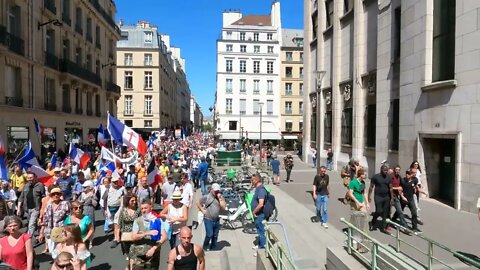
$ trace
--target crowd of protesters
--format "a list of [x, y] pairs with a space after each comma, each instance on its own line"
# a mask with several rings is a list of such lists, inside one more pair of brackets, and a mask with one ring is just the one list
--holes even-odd
[[[63, 153], [49, 153], [40, 161], [45, 169], [53, 178], [52, 184], [47, 187], [39, 181], [34, 173], [18, 165], [14, 165], [9, 179], [4, 179], [0, 188], [0, 226], [5, 234], [0, 240], [0, 261], [14, 269], [34, 269], [38, 268], [33, 250], [33, 246], [44, 245], [43, 253], [51, 255], [52, 261], [51, 269], [88, 269], [93, 263], [91, 250], [95, 245], [95, 223], [104, 222], [103, 230], [107, 235], [112, 234], [111, 248], [121, 248], [126, 260], [126, 269], [158, 269], [160, 248], [171, 248], [168, 269], [205, 269], [204, 248], [191, 244], [192, 232], [187, 226], [189, 209], [195, 205], [193, 196], [196, 189], [201, 189], [206, 199], [210, 191], [216, 193], [214, 201], [223, 200], [216, 189], [208, 189], [206, 184], [209, 165], [215, 157], [215, 148], [210, 137], [199, 134], [193, 134], [183, 139], [161, 138], [152, 141], [147, 154], [130, 163], [114, 162], [113, 169], [103, 157], [100, 149], [85, 149], [90, 156], [90, 163], [83, 169], [73, 159]], [[119, 146], [105, 145], [122, 161], [137, 155], [135, 150]], [[210, 236], [211, 244], [208, 249], [215, 247], [217, 234]], [[102, 220], [96, 220], [95, 214], [97, 210], [103, 214]]]

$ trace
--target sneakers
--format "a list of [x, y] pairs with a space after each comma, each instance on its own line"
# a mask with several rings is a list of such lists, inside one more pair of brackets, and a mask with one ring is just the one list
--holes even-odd
[[252, 245], [252, 250], [256, 250], [254, 251], [258, 250], [259, 246], [258, 248], [258, 245], [254, 245], [253, 247]]
[[119, 242], [115, 240], [114, 240], [111, 245], [111, 248], [116, 248], [118, 246]]
[[322, 223], [321, 225], [326, 229], [328, 229], [328, 227], [327, 223]]

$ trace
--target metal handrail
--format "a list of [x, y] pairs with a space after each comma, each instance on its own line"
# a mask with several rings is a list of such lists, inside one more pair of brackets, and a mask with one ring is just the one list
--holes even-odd
[[[384, 244], [378, 241], [367, 234], [360, 229], [355, 226], [344, 218], [340, 218], [341, 222], [347, 225], [347, 251], [350, 256], [352, 253], [361, 258], [368, 264], [370, 264], [370, 269], [374, 270], [379, 269], [378, 262], [381, 261], [388, 265], [389, 269], [399, 269], [393, 265], [385, 259], [381, 257], [378, 253], [379, 250], [390, 254], [399, 260], [415, 269], [415, 267], [411, 263], [400, 257], [399, 257]], [[361, 242], [357, 242], [357, 244], [362, 246], [363, 248], [371, 253], [371, 257], [369, 258], [353, 247], [353, 243], [352, 230], [353, 230], [360, 234], [370, 242], [372, 243], [371, 249]]]
[[[268, 222], [264, 220], [263, 223], [265, 227], [266, 244], [265, 251], [266, 257], [271, 259], [276, 269], [283, 270], [295, 270], [299, 269], [294, 262], [291, 251], [287, 233], [283, 225], [279, 222]], [[273, 224], [281, 226], [284, 234], [288, 250], [288, 254], [278, 238], [273, 232], [269, 226]]]
[[[435, 257], [433, 248], [436, 246], [441, 249], [445, 251], [462, 260], [467, 262], [473, 266], [480, 268], [480, 262], [479, 262], [461, 254], [442, 244], [437, 242], [434, 240], [422, 235], [415, 232], [387, 218], [387, 222], [393, 225], [396, 231], [396, 234], [391, 236], [396, 239], [396, 243], [395, 250], [400, 253], [400, 244], [403, 243], [407, 245], [425, 255], [427, 255], [428, 264], [427, 269], [429, 270], [433, 269], [433, 261], [436, 261], [448, 268], [454, 270], [453, 268], [443, 261]], [[426, 253], [422, 250], [407, 242], [400, 238], [400, 232], [401, 230], [406, 232], [423, 240], [428, 243], [428, 250]]]

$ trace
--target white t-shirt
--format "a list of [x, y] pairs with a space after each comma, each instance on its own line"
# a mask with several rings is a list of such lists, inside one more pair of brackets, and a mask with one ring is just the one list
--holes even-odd
[[480, 209], [480, 198], [479, 196], [477, 203], [477, 208]]
[[181, 202], [186, 206], [189, 208], [192, 206], [193, 190], [192, 184], [190, 182], [186, 182], [183, 187], [182, 198]]

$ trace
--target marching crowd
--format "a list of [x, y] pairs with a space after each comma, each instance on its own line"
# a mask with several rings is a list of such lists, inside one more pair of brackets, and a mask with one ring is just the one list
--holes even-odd
[[[0, 259], [3, 264], [8, 265], [13, 269], [37, 269], [38, 265], [33, 247], [45, 243], [43, 253], [51, 255], [52, 261], [51, 269], [88, 269], [92, 264], [92, 249], [95, 244], [95, 223], [104, 222], [103, 228], [106, 234], [113, 234], [111, 248], [120, 247], [126, 259], [126, 269], [158, 269], [160, 249], [167, 245], [170, 250], [167, 269], [205, 269], [204, 249], [215, 249], [218, 235], [218, 211], [226, 207], [217, 183], [207, 190], [208, 169], [215, 154], [215, 149], [210, 138], [197, 134], [182, 139], [157, 140], [150, 149], [150, 153], [130, 164], [115, 162], [113, 170], [105, 164], [100, 151], [91, 154], [91, 161], [86, 168], [80, 168], [78, 163], [68, 156], [61, 160], [58, 156], [50, 154], [43, 160], [45, 170], [53, 176], [54, 181], [47, 187], [37, 179], [35, 173], [19, 166], [15, 167], [9, 180], [2, 182], [0, 193], [0, 218], [5, 236], [0, 239]], [[201, 189], [203, 197], [196, 204], [205, 216], [204, 221], [207, 234], [203, 246], [198, 246], [191, 243], [192, 231], [187, 225], [189, 209], [194, 206], [193, 195], [196, 189]], [[133, 150], [119, 147], [114, 152], [123, 160], [134, 155]], [[95, 215], [96, 209], [102, 212], [104, 220], [96, 220]], [[54, 156], [59, 160], [52, 163]], [[23, 223], [27, 227], [22, 231]]]

